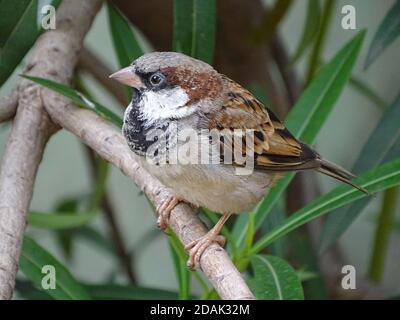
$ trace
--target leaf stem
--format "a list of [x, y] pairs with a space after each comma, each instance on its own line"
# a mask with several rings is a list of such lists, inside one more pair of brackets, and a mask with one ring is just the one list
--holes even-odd
[[394, 188], [387, 189], [384, 193], [381, 210], [379, 214], [378, 220], [378, 224], [376, 230], [374, 240], [374, 245], [373, 250], [371, 256], [368, 274], [370, 280], [376, 283], [380, 282], [383, 274], [384, 268], [385, 257], [387, 250], [389, 239], [390, 233], [394, 223], [396, 204], [397, 201], [398, 187], [392, 187]]

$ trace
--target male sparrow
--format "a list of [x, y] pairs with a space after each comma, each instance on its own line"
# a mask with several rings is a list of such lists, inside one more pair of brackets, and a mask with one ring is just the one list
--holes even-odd
[[[204, 236], [185, 246], [189, 253], [188, 267], [192, 268], [198, 265], [203, 251], [214, 241], [224, 245], [224, 239], [218, 233], [231, 214], [249, 211], [265, 196], [268, 191], [284, 172], [313, 169], [342, 181], [364, 192], [366, 191], [351, 182], [352, 174], [338, 166], [325, 160], [308, 146], [298, 141], [272, 112], [261, 104], [250, 92], [224, 75], [219, 73], [206, 63], [180, 53], [170, 52], [156, 52], [146, 54], [136, 60], [129, 66], [109, 76], [134, 89], [134, 95], [124, 114], [123, 133], [131, 150], [138, 155], [143, 166], [164, 184], [172, 189], [177, 196], [167, 200], [158, 208], [159, 216], [158, 224], [162, 228], [166, 228], [171, 210], [182, 200], [197, 206], [205, 207], [223, 215], [218, 223]], [[206, 146], [207, 154], [213, 154], [209, 162], [199, 161], [174, 161], [172, 154], [179, 156], [183, 152], [178, 149], [186, 144], [188, 139], [181, 139], [182, 133], [189, 130], [196, 133], [200, 138], [194, 141], [202, 147]], [[210, 129], [232, 133], [231, 139], [211, 139]], [[236, 169], [244, 167], [244, 162], [250, 162], [254, 170], [250, 173], [241, 173]], [[234, 153], [230, 162], [225, 152], [228, 149]], [[245, 132], [238, 140], [237, 130]], [[249, 132], [253, 134], [249, 140], [244, 138]], [[242, 162], [241, 156], [247, 160]]]

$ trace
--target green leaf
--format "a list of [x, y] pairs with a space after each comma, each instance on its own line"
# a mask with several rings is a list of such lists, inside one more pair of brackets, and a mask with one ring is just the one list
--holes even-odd
[[[64, 205], [53, 213], [46, 213], [34, 211], [31, 211], [28, 217], [28, 223], [33, 226], [48, 229], [67, 229], [76, 228], [85, 225], [97, 215], [102, 201], [107, 177], [108, 167], [108, 163], [99, 157], [96, 157], [96, 182], [93, 193], [90, 197], [86, 212], [78, 212], [77, 207], [77, 199], [75, 202], [75, 207], [67, 207]], [[66, 203], [67, 205], [73, 203], [71, 201]]]
[[76, 212], [59, 212], [47, 213], [35, 211], [31, 211], [28, 216], [28, 224], [38, 228], [51, 229], [64, 229], [75, 228], [87, 224], [93, 217], [97, 215], [97, 211], [82, 213], [77, 214]]
[[[177, 292], [166, 290], [152, 288], [142, 287], [134, 285], [103, 284], [84, 284], [83, 286], [93, 299], [98, 300], [176, 300], [178, 296]], [[16, 284], [16, 288], [19, 294], [23, 297], [30, 300], [47, 300], [52, 298], [47, 292], [35, 288], [29, 281], [19, 280], [17, 278]]]
[[[340, 207], [346, 204], [366, 196], [367, 195], [350, 186], [346, 185], [341, 185], [323, 196], [313, 201], [292, 215], [267, 234], [262, 237], [252, 248], [250, 254], [256, 254], [274, 241], [285, 235], [291, 231], [320, 216], [332, 210]], [[357, 178], [355, 182], [359, 185], [365, 188], [371, 193], [375, 193], [400, 184], [400, 158], [377, 168]]]
[[[73, 233], [69, 230], [63, 230], [56, 232], [56, 238], [59, 245], [64, 255], [67, 259], [71, 258], [73, 249]], [[75, 215], [78, 211], [80, 197], [75, 197], [73, 198], [68, 198], [62, 201], [56, 208], [56, 212], [61, 213], [67, 213], [69, 212]]]
[[329, 63], [322, 67], [312, 82], [307, 88], [301, 96], [295, 106], [288, 115], [285, 121], [287, 128], [298, 138], [304, 142], [309, 144], [313, 143], [319, 131], [328, 117], [347, 82], [350, 77], [352, 69], [355, 63], [365, 35], [365, 30], [359, 33], [342, 48]]
[[104, 193], [105, 191], [108, 172], [109, 167], [108, 162], [104, 160], [97, 155], [95, 160], [96, 170], [96, 181], [93, 192], [91, 196], [90, 201], [88, 208], [88, 211], [95, 211], [99, 209], [103, 200]]
[[[359, 156], [354, 165], [352, 171], [358, 174], [367, 170], [374, 168], [383, 163], [391, 161], [399, 157], [400, 153], [400, 128], [399, 124], [400, 114], [400, 96], [398, 96], [390, 107], [385, 112], [378, 124], [361, 151]], [[330, 246], [343, 234], [359, 215], [369, 202], [371, 198], [366, 198], [354, 202], [350, 205], [334, 211], [330, 213], [325, 223], [324, 228], [321, 234], [320, 247], [321, 252], [326, 250]]]
[[85, 226], [80, 228], [71, 230], [74, 236], [75, 236], [82, 239], [88, 241], [86, 242], [91, 243], [100, 249], [109, 254], [116, 257], [117, 253], [112, 243], [101, 234], [100, 232], [93, 228], [88, 226]]
[[64, 265], [63, 265], [47, 251], [32, 239], [26, 236], [25, 235], [20, 260], [20, 268], [27, 278], [40, 288], [42, 287], [42, 280], [46, 273], [42, 273], [43, 266], [49, 265], [54, 267], [56, 272], [56, 288], [54, 289], [43, 290], [55, 299], [62, 299], [85, 300], [90, 299], [88, 292], [83, 287], [70, 273]]
[[[259, 234], [265, 234], [271, 230], [286, 218], [287, 215], [283, 207], [284, 206], [276, 205], [271, 211], [263, 222], [259, 230]], [[269, 249], [271, 254], [282, 258], [286, 257], [288, 253], [289, 248], [292, 246], [292, 242], [290, 238], [283, 237], [272, 244]]]
[[[25, 55], [35, 42], [41, 31], [37, 23], [37, 18], [40, 13], [41, 7], [38, 6], [38, 0], [21, 0], [17, 1], [11, 0], [2, 0], [0, 4], [1, 13], [0, 26], [0, 86], [6, 81], [13, 71], [18, 65]], [[54, 1], [49, 1], [53, 6], [57, 7], [61, 0], [52, 0]]]
[[179, 52], [189, 55], [191, 54], [192, 42], [192, 21], [193, 1], [189, 0], [174, 0], [173, 5], [173, 50]]
[[[333, 58], [329, 63], [322, 67], [311, 83], [306, 89], [286, 118], [285, 123], [290, 132], [297, 138], [306, 143], [312, 144], [333, 108], [351, 74], [351, 72], [361, 47], [365, 32], [363, 31], [358, 34], [341, 49]], [[294, 173], [287, 173], [276, 186], [271, 189], [266, 197], [257, 205], [252, 214], [255, 214], [255, 228], [258, 229], [289, 183], [294, 176]], [[234, 233], [237, 237], [239, 243], [244, 240], [245, 229], [235, 226]]]
[[248, 280], [249, 284], [257, 299], [280, 300], [304, 300], [304, 295], [300, 280], [295, 270], [284, 260], [275, 256], [267, 255], [257, 255], [252, 258], [251, 262], [255, 277]]
[[186, 265], [186, 256], [185, 251], [181, 243], [173, 231], [169, 227], [168, 231], [169, 235], [168, 240], [170, 246], [170, 250], [174, 265], [175, 269], [175, 272], [179, 288], [179, 300], [187, 300], [189, 297], [190, 287], [190, 283], [191, 275]]
[[91, 284], [89, 285], [85, 285], [85, 287], [92, 297], [97, 300], [176, 300], [178, 296], [176, 292], [165, 290], [149, 288], [142, 287], [131, 285], [104, 284], [97, 284], [93, 285]]
[[370, 257], [368, 272], [368, 277], [372, 282], [377, 283], [381, 282], [382, 277], [384, 273], [385, 264], [391, 232], [393, 228], [395, 220], [397, 204], [398, 188], [396, 187], [390, 189], [384, 190], [381, 208], [379, 213], [374, 238], [372, 251]]
[[[2, 0], [0, 3], [1, 7], [1, 11], [2, 18], [0, 22], [0, 48], [4, 48], [5, 44], [9, 41], [12, 36], [13, 31], [17, 28], [20, 23], [23, 23], [24, 19], [24, 14], [26, 15], [29, 13], [29, 9], [33, 9], [31, 8], [37, 9], [37, 1], [25, 0], [21, 0], [16, 2], [12, 0]], [[35, 13], [38, 11], [35, 9]]]
[[331, 19], [334, 12], [334, 8], [337, 2], [333, 0], [326, 0], [323, 5], [318, 32], [310, 55], [306, 74], [305, 78], [306, 80], [306, 84], [309, 84], [313, 78], [315, 73], [317, 70], [320, 63], [321, 56], [323, 52], [324, 45], [326, 40]]
[[214, 53], [216, 26], [216, 0], [174, 0], [174, 23], [173, 46], [174, 51], [181, 52], [206, 62], [212, 64]]
[[56, 92], [70, 99], [74, 103], [78, 106], [93, 111], [101, 117], [115, 125], [120, 128], [122, 127], [122, 119], [117, 115], [111, 111], [107, 108], [96, 102], [88, 98], [81, 93], [63, 84], [50, 80], [44, 78], [36, 77], [25, 75], [21, 75], [21, 77], [28, 79], [47, 88]]
[[400, 35], [400, 0], [397, 0], [392, 7], [388, 12], [383, 20], [379, 26], [377, 31], [374, 36], [368, 52], [364, 67], [366, 69], [375, 61], [377, 57], [381, 55], [384, 50]]
[[28, 0], [18, 1], [7, 0], [0, 3], [2, 12], [1, 13], [0, 38], [0, 86], [5, 82], [34, 43], [39, 34], [39, 31], [36, 24], [37, 6], [37, 1], [26, 1]]
[[307, 14], [305, 20], [305, 22], [301, 37], [294, 55], [291, 60], [291, 64], [293, 64], [302, 56], [304, 52], [311, 44], [315, 38], [318, 33], [320, 22], [320, 16], [321, 14], [320, 9], [319, 0], [308, 0], [307, 10]]
[[304, 270], [299, 270], [298, 269], [297, 274], [301, 282], [305, 282], [311, 280], [317, 279], [319, 276], [319, 275], [313, 272], [308, 271]]
[[[287, 239], [289, 243], [288, 244], [291, 253], [290, 258], [294, 260], [299, 266], [317, 274], [321, 274], [320, 262], [318, 258], [318, 255], [307, 234], [300, 229], [298, 229], [285, 236], [278, 239], [271, 244], [271, 249], [274, 244], [282, 239]], [[309, 281], [302, 286], [307, 295], [307, 299], [321, 299], [325, 300], [329, 299], [329, 294], [326, 282], [324, 277], [317, 277], [314, 279]]]
[[134, 60], [144, 54], [144, 50], [140, 46], [136, 36], [132, 30], [130, 25], [126, 18], [122, 14], [118, 9], [108, 2], [108, 15], [112, 38], [114, 46], [118, 59], [119, 64], [121, 68], [125, 67], [131, 64], [133, 60]]
[[53, 300], [52, 296], [51, 296], [46, 292], [42, 290], [37, 288], [28, 280], [21, 280], [17, 278], [16, 280], [15, 289], [19, 296], [25, 299], [30, 300]]

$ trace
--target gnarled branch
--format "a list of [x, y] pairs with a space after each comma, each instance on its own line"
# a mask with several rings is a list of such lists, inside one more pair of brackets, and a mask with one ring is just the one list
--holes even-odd
[[18, 101], [18, 93], [15, 89], [11, 95], [7, 96], [0, 97], [0, 123], [6, 121], [10, 119], [15, 115], [17, 107]]
[[[12, 296], [26, 221], [26, 214], [31, 200], [36, 173], [43, 154], [44, 147], [48, 139], [57, 129], [50, 119], [44, 107], [40, 93], [42, 89], [37, 85], [23, 79], [18, 86], [18, 108], [3, 158], [0, 171], [0, 299], [8, 299]], [[36, 43], [25, 72], [37, 76], [53, 79], [63, 83], [68, 83], [71, 79], [83, 38], [89, 29], [94, 17], [101, 5], [101, 1], [97, 0], [82, 1], [72, 0], [64, 0], [57, 11], [57, 29], [44, 33]]]
[[[60, 96], [26, 80], [22, 80], [18, 90], [19, 96], [17, 113], [4, 156], [0, 175], [0, 298], [9, 299], [12, 295], [27, 213], [37, 169], [40, 162], [47, 139], [57, 130], [55, 123], [75, 134], [102, 157], [116, 166], [142, 189], [150, 200], [157, 206], [170, 195], [170, 191], [141, 167], [130, 150], [121, 134], [92, 112], [76, 108]], [[58, 11], [57, 29], [46, 33], [39, 39], [33, 51], [33, 55], [28, 64], [26, 72], [32, 75], [49, 78], [62, 83], [69, 83], [82, 45], [82, 40], [101, 4], [98, 0], [79, 2], [75, 0], [64, 0]], [[200, 263], [201, 268], [222, 299], [255, 299], [244, 280], [223, 249], [218, 244], [213, 244], [203, 254]], [[185, 245], [205, 234], [207, 230], [198, 218], [192, 208], [185, 204], [180, 204], [173, 210], [170, 221], [171, 227]]]

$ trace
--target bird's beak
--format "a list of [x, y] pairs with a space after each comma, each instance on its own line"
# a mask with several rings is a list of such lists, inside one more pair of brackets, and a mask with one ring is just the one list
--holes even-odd
[[135, 74], [133, 69], [131, 66], [124, 68], [110, 75], [109, 77], [116, 80], [121, 83], [137, 89], [144, 87], [144, 85], [139, 76]]

